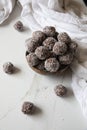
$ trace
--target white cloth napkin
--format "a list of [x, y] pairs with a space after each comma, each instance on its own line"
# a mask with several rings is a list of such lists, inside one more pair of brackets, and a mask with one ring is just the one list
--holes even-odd
[[[75, 95], [81, 106], [83, 112], [86, 117], [87, 117], [87, 17], [86, 13], [87, 11], [86, 7], [82, 1], [83, 0], [74, 0], [74, 3], [73, 0], [19, 0], [20, 3], [22, 7], [22, 11], [21, 16], [23, 19], [25, 24], [34, 31], [40, 29], [41, 29], [45, 26], [50, 25], [55, 26], [58, 32], [62, 32], [64, 31], [68, 33], [72, 38], [74, 40], [79, 44], [79, 50], [78, 48], [79, 54], [77, 57], [78, 57], [73, 63], [71, 67], [72, 71], [72, 87]], [[5, 0], [1, 0], [0, 5], [0, 16], [3, 16], [1, 17], [0, 18], [0, 23], [1, 23], [8, 17], [12, 10], [15, 0]], [[7, 2], [11, 4], [6, 4]], [[65, 9], [65, 10], [63, 9], [64, 7]], [[8, 9], [10, 11], [7, 11]], [[4, 3], [2, 2], [4, 1]], [[6, 11], [4, 11], [5, 9]]]
[[12, 11], [15, 4], [15, 1], [17, 0], [0, 0], [0, 24], [4, 22], [9, 16]]

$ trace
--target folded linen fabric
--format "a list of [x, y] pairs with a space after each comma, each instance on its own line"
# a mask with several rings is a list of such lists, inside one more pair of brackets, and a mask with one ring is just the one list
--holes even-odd
[[0, 24], [4, 22], [9, 16], [12, 11], [15, 4], [16, 0], [0, 0]]

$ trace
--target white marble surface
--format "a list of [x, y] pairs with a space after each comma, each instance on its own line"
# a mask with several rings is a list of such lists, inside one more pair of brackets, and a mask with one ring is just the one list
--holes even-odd
[[[25, 30], [24, 32], [20, 33], [16, 31], [13, 27], [13, 25], [16, 21], [20, 19], [20, 12], [17, 6], [14, 10], [14, 11], [8, 21], [3, 24], [3, 26], [0, 26], [0, 130], [59, 130], [87, 130], [87, 120], [83, 117], [82, 112], [79, 105], [74, 96], [70, 85], [71, 79], [71, 75], [70, 71], [65, 73], [61, 75], [51, 76], [45, 76], [34, 73], [28, 66], [25, 57], [25, 47], [24, 42], [31, 34], [30, 30]], [[35, 115], [29, 116], [24, 115], [21, 111], [21, 106], [24, 101], [31, 101], [38, 107], [38, 111]], [[17, 73], [12, 75], [8, 75], [3, 72], [2, 67], [3, 63], [7, 61], [10, 61], [21, 70]], [[69, 91], [66, 97], [64, 98], [60, 98], [55, 95], [54, 91], [54, 87], [57, 83], [61, 83], [61, 82], [65, 84], [67, 87]]]

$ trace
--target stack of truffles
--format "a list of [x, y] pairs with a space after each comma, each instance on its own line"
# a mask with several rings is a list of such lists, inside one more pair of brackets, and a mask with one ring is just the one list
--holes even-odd
[[33, 32], [32, 37], [27, 40], [26, 41], [26, 58], [28, 63], [30, 67], [36, 70], [38, 70], [42, 72], [48, 72], [52, 73], [59, 72], [59, 71], [64, 69], [69, 66], [72, 62], [74, 58], [76, 50], [77, 50], [77, 43], [73, 42], [70, 37], [66, 32], [60, 33], [56, 32], [56, 31], [55, 27], [50, 26], [46, 26], [43, 30], [44, 31], [37, 31]]

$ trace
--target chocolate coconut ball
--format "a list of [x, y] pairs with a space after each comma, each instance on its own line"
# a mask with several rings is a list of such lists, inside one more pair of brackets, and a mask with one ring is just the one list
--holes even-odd
[[63, 42], [62, 42], [58, 41], [60, 42], [56, 42], [53, 48], [53, 52], [57, 55], [63, 55], [67, 50], [67, 45]]
[[33, 32], [33, 38], [37, 40], [36, 41], [40, 42], [41, 43], [46, 39], [46, 35], [41, 31], [37, 31]]
[[71, 63], [73, 60], [73, 54], [69, 53], [62, 56], [59, 56], [59, 60], [60, 64], [67, 65], [71, 64]]
[[60, 33], [58, 36], [58, 40], [62, 42], [65, 42], [67, 44], [71, 42], [71, 38], [69, 36], [66, 32], [62, 32], [64, 33]]
[[43, 30], [43, 31], [46, 35], [46, 36], [50, 37], [54, 37], [56, 32], [55, 28], [51, 26], [46, 26]]
[[30, 53], [30, 54], [26, 56], [28, 62], [31, 67], [33, 67], [39, 64], [40, 61], [34, 53]]
[[77, 43], [73, 42], [72, 41], [69, 45], [69, 47], [70, 51], [74, 53], [75, 52], [76, 52], [78, 46]]
[[23, 32], [24, 26], [23, 28], [23, 23], [21, 21], [17, 21], [14, 25], [14, 27], [16, 30], [21, 32], [22, 30]]
[[45, 46], [50, 50], [52, 50], [53, 47], [55, 43], [56, 42], [58, 41], [52, 37], [48, 37], [43, 43], [44, 47]]
[[36, 48], [41, 44], [33, 38], [30, 38], [24, 42], [26, 42], [25, 48], [26, 47], [27, 50], [30, 54], [30, 52], [34, 52]]
[[59, 68], [59, 63], [56, 58], [50, 58], [46, 60], [45, 63], [45, 69], [50, 72], [57, 72]]
[[35, 108], [34, 104], [30, 102], [24, 102], [22, 106], [22, 112], [25, 114], [32, 114], [34, 112]]
[[41, 60], [44, 60], [49, 57], [50, 53], [48, 49], [49, 48], [47, 48], [44, 46], [39, 46], [41, 47], [37, 47], [37, 49], [35, 51], [36, 56]]
[[10, 62], [7, 62], [3, 64], [3, 71], [8, 74], [10, 74], [14, 73], [15, 69], [14, 65]]
[[54, 90], [56, 95], [58, 96], [62, 96], [61, 97], [65, 95], [66, 95], [67, 91], [66, 87], [65, 87], [61, 84], [59, 85], [57, 85]]

